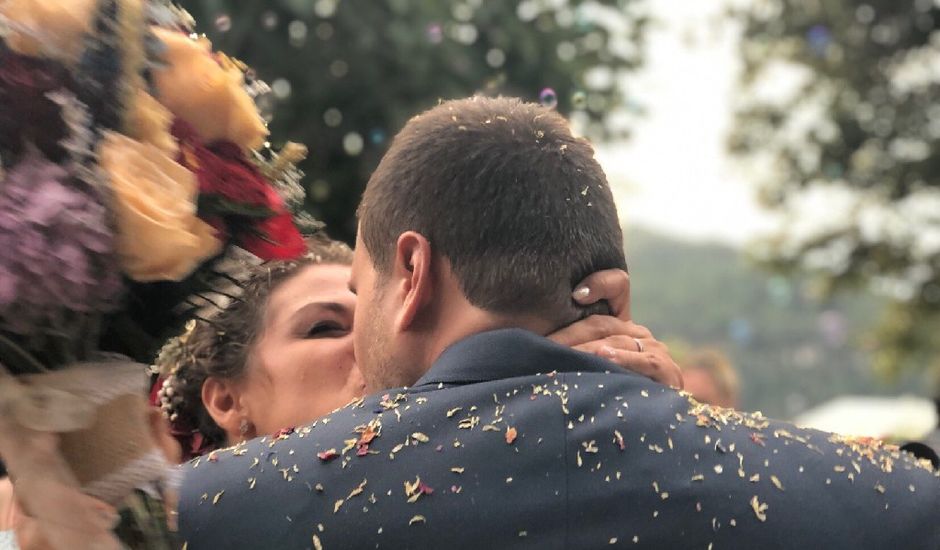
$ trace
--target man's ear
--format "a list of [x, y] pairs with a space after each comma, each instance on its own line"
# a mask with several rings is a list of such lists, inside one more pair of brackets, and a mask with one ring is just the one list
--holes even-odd
[[396, 245], [396, 249], [391, 276], [395, 282], [392, 287], [397, 294], [396, 298], [400, 304], [400, 308], [394, 320], [394, 329], [399, 332], [407, 330], [414, 325], [421, 311], [429, 302], [432, 295], [433, 285], [431, 274], [431, 247], [429, 241], [422, 234], [412, 231], [407, 231], [399, 236]]
[[[215, 422], [226, 434], [228, 441], [232, 443], [254, 437], [254, 426], [249, 423], [247, 416], [240, 403], [238, 388], [234, 381], [212, 377], [208, 377], [203, 384], [201, 392], [202, 401], [209, 414]], [[251, 433], [246, 433], [245, 428], [247, 428]]]

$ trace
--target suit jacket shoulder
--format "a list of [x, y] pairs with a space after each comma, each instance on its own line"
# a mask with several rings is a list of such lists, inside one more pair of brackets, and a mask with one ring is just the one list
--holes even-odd
[[[683, 395], [594, 358], [523, 339], [512, 340], [514, 346], [549, 346], [528, 354], [548, 363], [542, 374], [509, 371], [516, 376], [467, 382], [467, 369], [453, 377], [431, 376], [414, 388], [366, 398], [312, 424], [215, 453], [189, 465], [182, 491], [180, 527], [189, 549], [210, 548], [562, 548], [637, 547], [664, 548], [874, 548], [940, 548], [940, 477], [902, 452], [875, 441], [846, 438], [768, 420], [762, 416], [706, 407]], [[514, 348], [486, 345], [486, 360], [510, 361]], [[471, 352], [467, 360], [483, 361]]]

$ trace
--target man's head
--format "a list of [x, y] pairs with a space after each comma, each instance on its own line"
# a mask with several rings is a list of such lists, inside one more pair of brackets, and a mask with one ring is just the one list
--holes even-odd
[[694, 352], [682, 360], [683, 370], [684, 389], [692, 395], [697, 400], [708, 404], [733, 408], [738, 406], [739, 392], [740, 394], [738, 376], [728, 357], [720, 351], [715, 349], [703, 349]]
[[359, 209], [359, 234], [351, 284], [360, 295], [356, 318], [357, 358], [371, 389], [414, 383], [446, 346], [471, 333], [499, 327], [514, 326], [547, 332], [574, 321], [580, 313], [570, 296], [573, 285], [592, 272], [608, 268], [626, 269], [619, 221], [606, 178], [588, 141], [573, 137], [565, 119], [551, 110], [515, 99], [476, 98], [446, 102], [412, 119], [399, 133], [369, 181]]

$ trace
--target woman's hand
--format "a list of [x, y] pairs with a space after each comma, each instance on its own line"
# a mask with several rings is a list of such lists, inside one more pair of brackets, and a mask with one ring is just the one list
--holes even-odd
[[595, 354], [605, 358], [626, 369], [648, 377], [660, 383], [681, 389], [683, 385], [681, 369], [670, 356], [667, 346], [657, 340], [648, 329], [632, 321], [630, 310], [630, 283], [628, 274], [620, 270], [604, 270], [588, 276], [573, 293], [573, 299], [582, 306], [591, 305], [606, 299], [611, 315], [593, 315], [572, 324], [548, 336], [552, 341], [585, 352]]

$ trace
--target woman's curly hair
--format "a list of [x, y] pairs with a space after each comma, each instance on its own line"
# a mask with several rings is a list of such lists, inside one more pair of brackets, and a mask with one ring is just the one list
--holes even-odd
[[247, 278], [240, 284], [241, 294], [209, 319], [190, 321], [185, 333], [167, 342], [155, 363], [161, 374], [151, 391], [151, 399], [170, 421], [173, 434], [182, 445], [184, 460], [226, 445], [226, 433], [215, 423], [202, 401], [202, 386], [208, 378], [237, 379], [244, 374], [252, 349], [260, 337], [269, 296], [281, 284], [306, 267], [312, 265], [350, 265], [353, 251], [343, 243], [322, 237], [308, 239], [308, 252], [299, 259], [288, 261], [272, 261], [248, 268]]

